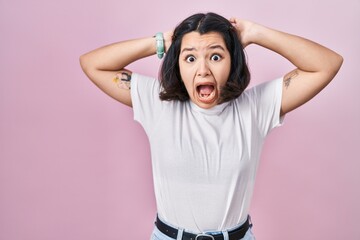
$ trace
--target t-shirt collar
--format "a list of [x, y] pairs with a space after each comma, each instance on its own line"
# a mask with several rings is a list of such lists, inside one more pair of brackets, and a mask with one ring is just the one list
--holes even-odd
[[202, 108], [200, 107], [190, 100], [188, 101], [191, 103], [189, 103], [192, 110], [208, 115], [218, 115], [223, 112], [226, 107], [230, 104], [230, 101], [222, 103], [222, 104], [215, 105], [214, 107], [207, 109]]

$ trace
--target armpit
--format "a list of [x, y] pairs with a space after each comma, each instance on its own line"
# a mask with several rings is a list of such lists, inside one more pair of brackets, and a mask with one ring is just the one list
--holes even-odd
[[298, 71], [299, 70], [295, 69], [284, 76], [284, 82], [283, 80], [285, 88], [286, 89], [288, 89], [290, 85], [292, 79], [293, 79], [298, 76]]
[[129, 90], [131, 89], [131, 80], [132, 72], [131, 72], [127, 70], [122, 70], [115, 74], [113, 81], [119, 88]]

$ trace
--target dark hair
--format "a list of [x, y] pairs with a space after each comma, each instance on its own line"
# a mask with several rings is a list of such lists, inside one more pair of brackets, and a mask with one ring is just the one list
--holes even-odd
[[224, 40], [231, 57], [231, 65], [229, 77], [225, 86], [221, 89], [221, 93], [219, 103], [227, 102], [240, 96], [250, 82], [250, 73], [247, 66], [244, 52], [236, 31], [230, 22], [220, 15], [213, 13], [199, 13], [191, 16], [184, 20], [175, 28], [171, 45], [167, 52], [161, 67], [159, 75], [161, 85], [160, 100], [176, 100], [185, 101], [190, 99], [184, 84], [181, 79], [178, 59], [180, 54], [182, 38], [187, 33], [194, 31], [204, 34], [211, 32], [216, 32], [221, 34]]

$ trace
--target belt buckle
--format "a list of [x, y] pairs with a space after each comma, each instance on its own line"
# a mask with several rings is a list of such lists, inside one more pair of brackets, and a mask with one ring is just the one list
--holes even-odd
[[207, 240], [205, 239], [211, 240], [215, 240], [214, 236], [213, 236], [209, 234], [201, 233], [203, 234], [200, 234], [196, 235], [195, 240]]

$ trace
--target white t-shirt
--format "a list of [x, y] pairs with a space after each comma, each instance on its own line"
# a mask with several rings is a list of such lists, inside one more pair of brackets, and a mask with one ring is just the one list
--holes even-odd
[[247, 90], [235, 100], [218, 105], [210, 109], [202, 109], [189, 100], [185, 102], [175, 101], [161, 101], [159, 97], [160, 85], [159, 81], [153, 78], [143, 76], [134, 73], [132, 76], [131, 93], [134, 115], [134, 119], [142, 125], [149, 139], [151, 151], [154, 185], [158, 213], [161, 219], [171, 224], [193, 232], [217, 231], [231, 228], [244, 222], [247, 218], [260, 156], [265, 137], [274, 127], [281, 125], [280, 113], [282, 89], [282, 78], [267, 82]]

